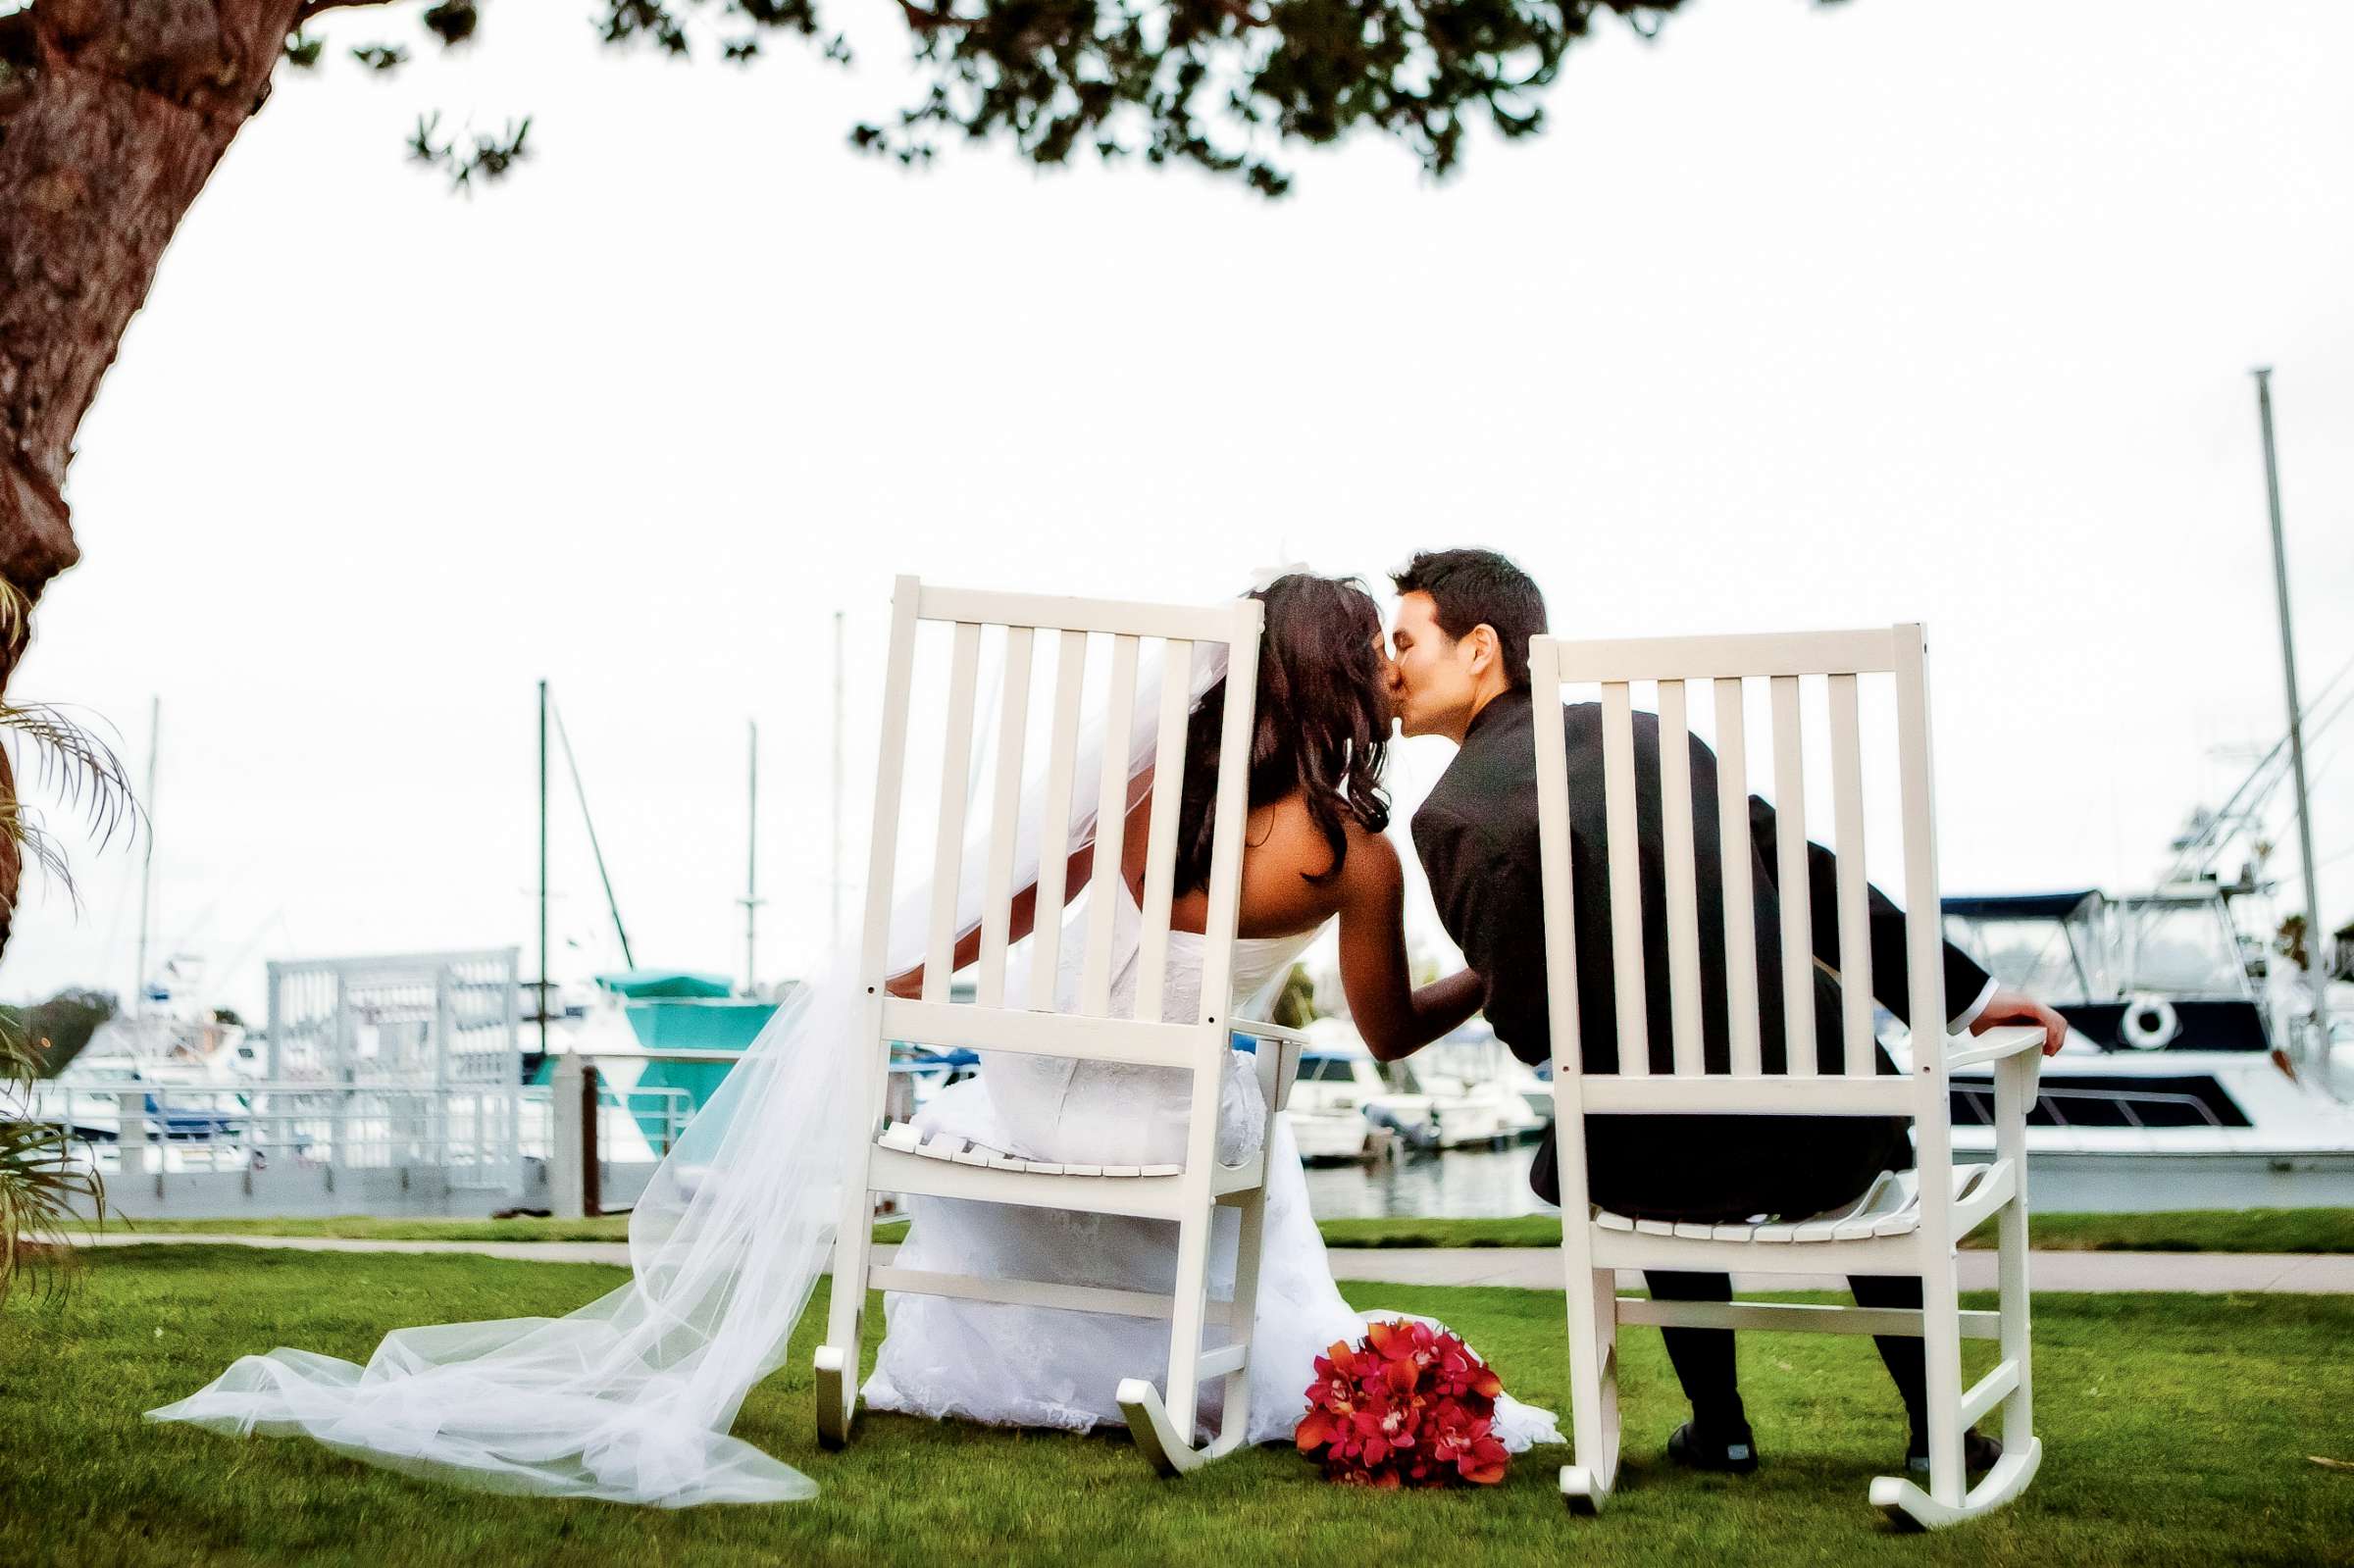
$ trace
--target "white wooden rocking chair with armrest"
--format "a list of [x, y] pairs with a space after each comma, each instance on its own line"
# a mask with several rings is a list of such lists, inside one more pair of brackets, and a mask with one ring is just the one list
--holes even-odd
[[[1876, 1073], [1868, 949], [1858, 680], [1893, 676], [1911, 1017], [1946, 1020], [1933, 824], [1924, 640], [1917, 624], [1865, 632], [1601, 641], [1532, 640], [1531, 673], [1540, 712], [1552, 711], [1565, 685], [1601, 687], [1609, 901], [1619, 1071], [1586, 1073], [1580, 1048], [1566, 749], [1561, 724], [1536, 724], [1544, 908], [1572, 1384], [1573, 1461], [1560, 1477], [1573, 1510], [1596, 1511], [1612, 1492], [1619, 1457], [1616, 1336], [1621, 1325], [1921, 1336], [1925, 1348], [1928, 1489], [1896, 1475], [1874, 1478], [1869, 1499], [1898, 1523], [1934, 1529], [1976, 1517], [2017, 1496], [2034, 1477], [2041, 1451], [2031, 1424], [2024, 1118], [2036, 1095], [2041, 1031], [2010, 1028], [1949, 1038], [1940, 1023], [1915, 1029], [1909, 1075]], [[1585, 1118], [1697, 1113], [1911, 1117], [1920, 1179], [1916, 1191], [1885, 1182], [1850, 1212], [1801, 1223], [1697, 1224], [1629, 1219], [1589, 1205]], [[1800, 685], [1821, 677], [1828, 689], [1845, 1070], [1827, 1074], [1799, 1042], [1816, 1039], [1811, 942], [1790, 938], [1810, 921]], [[1755, 928], [1735, 914], [1753, 907], [1742, 694], [1745, 679], [1768, 683], [1779, 831], [1775, 835], [1789, 1072], [1762, 1072]], [[1731, 1072], [1709, 1073], [1702, 1050], [1703, 965], [1696, 901], [1688, 704], [1714, 698], [1718, 798], [1705, 803], [1720, 827]], [[1673, 1072], [1653, 1072], [1645, 986], [1631, 685], [1657, 682]], [[1617, 1296], [1614, 1270], [1918, 1276], [1925, 1303], [1919, 1311], [1751, 1302], [1681, 1302]], [[1956, 1166], [1951, 1153], [1948, 1077], [1957, 1069], [1990, 1064], [1994, 1070], [1997, 1145], [1992, 1164]], [[1990, 1218], [1999, 1226], [1999, 1310], [1963, 1312], [1957, 1303], [1956, 1242]], [[1963, 1434], [1999, 1405], [2005, 1453], [1974, 1489], [1966, 1484]], [[1998, 1361], [1975, 1385], [1962, 1387], [1962, 1339], [1999, 1340]]]
[[[1262, 1228], [1266, 1127], [1256, 1154], [1236, 1168], [1217, 1161], [1218, 1105], [1230, 1029], [1254, 1037], [1269, 1124], [1287, 1096], [1304, 1038], [1294, 1031], [1225, 1016], [1239, 911], [1249, 770], [1227, 762], [1217, 777], [1200, 1008], [1192, 1021], [1162, 1022], [1180, 789], [1151, 790], [1135, 1016], [1110, 1016], [1113, 912], [1129, 800], [1117, 743], [1132, 733], [1141, 644], [1164, 643], [1153, 757], [1158, 780], [1181, 777], [1191, 700], [1187, 673], [1196, 641], [1228, 648], [1221, 757], [1247, 757], [1253, 729], [1261, 607], [1248, 598], [1199, 608], [981, 592], [928, 586], [907, 576], [896, 583], [861, 959], [867, 1022], [845, 1048], [864, 1053], [844, 1204], [835, 1243], [828, 1332], [815, 1356], [820, 1442], [839, 1448], [852, 1434], [866, 1289], [1162, 1319], [1171, 1325], [1165, 1383], [1156, 1387], [1143, 1367], [1115, 1391], [1138, 1446], [1163, 1474], [1179, 1475], [1235, 1450], [1248, 1433], [1250, 1357]], [[1169, 1067], [1192, 1073], [1190, 1121], [1182, 1165], [1082, 1166], [1024, 1160], [884, 1122], [884, 1087], [892, 1041]], [[1177, 1224], [1176, 1287], [1169, 1295], [1059, 1284], [925, 1273], [872, 1262], [872, 1194], [880, 1191], [1164, 1219]], [[890, 995], [889, 933], [918, 622], [952, 623], [954, 635], [929, 923], [919, 1000]], [[1057, 1003], [1071, 800], [1090, 636], [1111, 639], [1111, 670], [1100, 733], [1106, 736], [1079, 995], [1070, 1011]], [[1018, 936], [1012, 882], [1033, 651], [1043, 632], [1058, 641], [1035, 898], [1029, 909], [1031, 983], [1027, 1006], [1006, 1005], [1008, 951]], [[981, 919], [974, 933], [954, 929], [981, 632], [1002, 628], [1005, 668]], [[1240, 1210], [1240, 1242], [1231, 1303], [1207, 1298], [1211, 1223], [1220, 1204]], [[1218, 1433], [1201, 1442], [1195, 1418], [1203, 1379], [1226, 1380]], [[977, 953], [974, 1001], [950, 1002], [949, 983], [960, 941]], [[1227, 1342], [1204, 1349], [1204, 1325], [1227, 1326]]]

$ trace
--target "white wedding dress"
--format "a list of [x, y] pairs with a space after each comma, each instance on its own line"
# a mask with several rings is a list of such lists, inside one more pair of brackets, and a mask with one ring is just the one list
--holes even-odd
[[[1158, 1320], [887, 1292], [887, 1331], [862, 1396], [871, 1408], [998, 1424], [1078, 1431], [1125, 1423], [1113, 1394], [1124, 1377], [1165, 1379], [1168, 1326]], [[1175, 1069], [986, 1052], [978, 1076], [935, 1094], [916, 1119], [926, 1136], [944, 1132], [1021, 1158], [1100, 1164], [1182, 1162], [1189, 1106], [1187, 1074]], [[1166, 1293], [1174, 1286], [1176, 1226], [1168, 1221], [920, 1197], [896, 1260], [899, 1267]], [[1275, 1117], [1267, 1170], [1262, 1260], [1250, 1377], [1250, 1442], [1288, 1441], [1305, 1410], [1314, 1358], [1336, 1340], [1356, 1341], [1382, 1313], [1359, 1315], [1340, 1295], [1308, 1205], [1304, 1172], [1286, 1119]], [[1232, 1017], [1264, 1017], [1251, 1004], [1278, 986], [1317, 932], [1236, 942]], [[1236, 1050], [1228, 1060], [1220, 1101], [1219, 1159], [1233, 1164], [1254, 1153], [1265, 1118], [1251, 1055]], [[1179, 1023], [1199, 1018], [1203, 937], [1172, 931], [1162, 1018]], [[1112, 1016], [1134, 1016], [1141, 916], [1124, 895], [1115, 916]], [[1549, 1413], [1505, 1396], [1497, 1401], [1497, 1435], [1513, 1451], [1562, 1440]], [[1231, 1297], [1239, 1216], [1221, 1210], [1211, 1256], [1211, 1295]], [[1066, 1002], [1076, 991], [1081, 941], [1066, 938], [1060, 987]], [[1204, 1381], [1202, 1419], [1212, 1423], [1222, 1397], [1222, 1378]], [[1085, 929], [1085, 898], [1070, 913], [1071, 936]], [[1212, 1327], [1204, 1343], [1222, 1342], [1224, 1330]]]

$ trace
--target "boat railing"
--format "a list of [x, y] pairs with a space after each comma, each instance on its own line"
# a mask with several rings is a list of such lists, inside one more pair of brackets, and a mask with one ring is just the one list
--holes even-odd
[[[2125, 1119], [2124, 1125], [2135, 1131], [2152, 1131], [2138, 1109], [2188, 1109], [2196, 1115], [2190, 1122], [2172, 1117], [2156, 1125], [2170, 1129], [2187, 1125], [2223, 1130], [2226, 1125], [2204, 1099], [2192, 1094], [2159, 1090], [2098, 1089], [2051, 1087], [2041, 1088], [2030, 1116], [2039, 1108], [2049, 1117], [2049, 1126], [2072, 1131], [2084, 1131], [2089, 1126], [2112, 1129], [2117, 1123], [2079, 1124], [2069, 1121], [2066, 1106], [2071, 1102], [2087, 1102], [2113, 1108]], [[1991, 1084], [1983, 1088], [1954, 1081], [1951, 1090], [1969, 1104], [1979, 1125], [1992, 1125], [1994, 1092]]]
[[[521, 1158], [546, 1157], [553, 1123], [549, 1086], [466, 1083], [259, 1081], [231, 1085], [144, 1082], [89, 1084], [44, 1081], [35, 1085], [21, 1113], [26, 1120], [64, 1128], [74, 1145], [102, 1173], [260, 1171], [276, 1166], [359, 1171], [437, 1167], [454, 1186], [514, 1187]], [[675, 1144], [696, 1109], [691, 1092], [676, 1087], [631, 1087], [603, 1085], [599, 1094], [600, 1147], [617, 1152], [634, 1148], [633, 1130], [657, 1160]]]
[[153, 1082], [83, 1084], [51, 1081], [34, 1086], [29, 1119], [64, 1128], [77, 1148], [103, 1174], [241, 1172], [287, 1168], [364, 1171], [431, 1165], [447, 1170], [454, 1186], [513, 1185], [527, 1095], [522, 1086], [476, 1084], [427, 1085], [390, 1081], [333, 1084], [308, 1081], [257, 1081], [236, 1084]]
[[[681, 1087], [619, 1087], [603, 1083], [599, 1096], [598, 1147], [609, 1164], [614, 1151], [630, 1147], [626, 1135], [632, 1128], [644, 1137], [646, 1144], [656, 1160], [668, 1154], [699, 1108], [692, 1092]], [[537, 1146], [544, 1151], [544, 1138]]]

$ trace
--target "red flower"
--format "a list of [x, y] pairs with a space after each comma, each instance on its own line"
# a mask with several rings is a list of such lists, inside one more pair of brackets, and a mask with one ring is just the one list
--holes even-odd
[[1457, 1337], [1414, 1319], [1373, 1324], [1358, 1346], [1337, 1343], [1315, 1361], [1316, 1382], [1305, 1391], [1309, 1408], [1296, 1429], [1295, 1442], [1302, 1453], [1320, 1458], [1328, 1480], [1386, 1489], [1458, 1483], [1493, 1484], [1504, 1479], [1510, 1456], [1493, 1432], [1493, 1400], [1503, 1391], [1500, 1379]]
[[1433, 1456], [1440, 1464], [1453, 1465], [1464, 1480], [1487, 1485], [1503, 1479], [1510, 1456], [1502, 1442], [1493, 1436], [1493, 1419], [1489, 1416], [1472, 1417], [1458, 1404], [1449, 1403], [1440, 1408], [1428, 1445]]

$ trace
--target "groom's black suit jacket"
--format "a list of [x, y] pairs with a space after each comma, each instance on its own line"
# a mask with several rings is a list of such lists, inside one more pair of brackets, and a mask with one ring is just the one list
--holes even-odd
[[[1459, 752], [1412, 821], [1412, 835], [1445, 929], [1486, 984], [1485, 1017], [1518, 1058], [1536, 1064], [1551, 1056], [1531, 691], [1521, 687], [1495, 698], [1474, 717]], [[1860, 1194], [1877, 1172], [1913, 1164], [1904, 1119], [1859, 1117], [1628, 1116], [1588, 1119], [1590, 1198], [1616, 1211], [1649, 1218], [1729, 1221], [1760, 1213], [1816, 1213]], [[1619, 1056], [1607, 869], [1602, 723], [1597, 703], [1564, 707], [1582, 1057], [1587, 1072], [1615, 1073]], [[1634, 714], [1634, 745], [1647, 999], [1653, 1071], [1673, 1071], [1657, 716]], [[1726, 1072], [1730, 1056], [1714, 755], [1695, 736], [1690, 747], [1706, 1063], [1712, 1072]], [[1766, 1072], [1781, 1072], [1786, 1062], [1773, 808], [1750, 798], [1761, 1050]], [[1809, 845], [1817, 1059], [1823, 1073], [1843, 1072], [1835, 863], [1828, 850]], [[1910, 1021], [1903, 913], [1873, 888], [1869, 916], [1870, 974], [1876, 1000]], [[1947, 1005], [1959, 1015], [1987, 987], [1987, 975], [1950, 943], [1944, 953]], [[1550, 1132], [1531, 1170], [1531, 1186], [1550, 1202], [1560, 1197]]]

